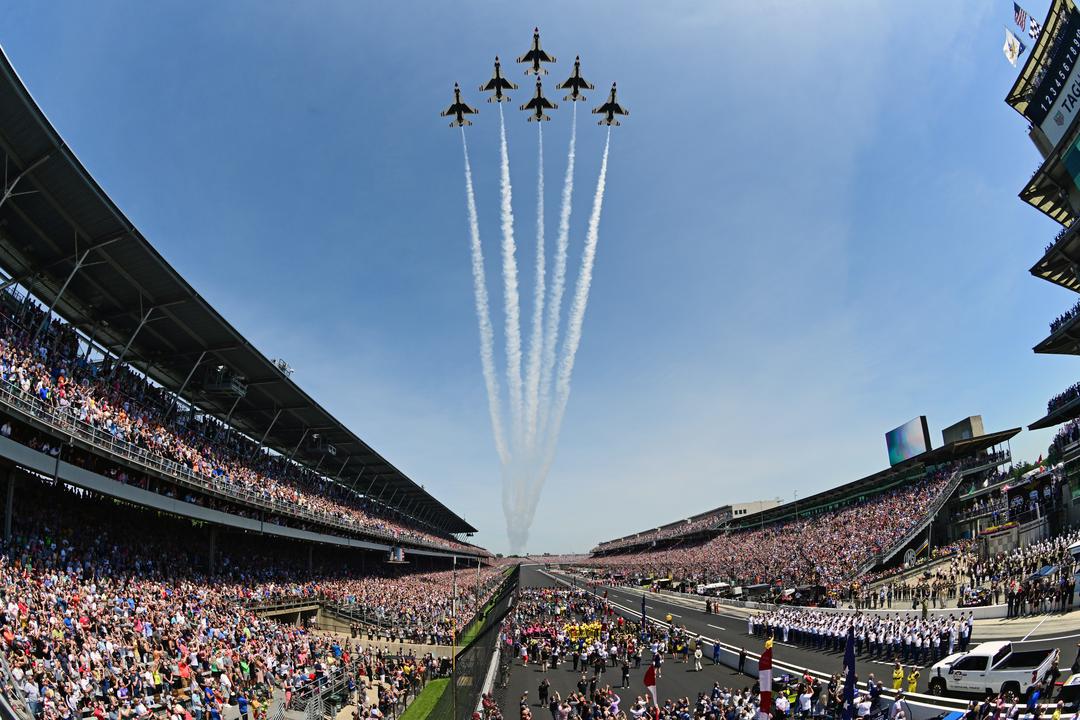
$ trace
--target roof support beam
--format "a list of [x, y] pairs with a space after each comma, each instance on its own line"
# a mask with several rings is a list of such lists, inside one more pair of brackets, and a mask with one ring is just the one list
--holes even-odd
[[268, 427], [261, 438], [255, 450], [252, 454], [253, 458], [262, 449], [267, 436], [268, 436], [284, 409], [278, 409]]
[[103, 261], [92, 263], [86, 262], [89, 255], [93, 252], [126, 237], [126, 233], [111, 237], [93, 244], [80, 255], [78, 253], [78, 231], [76, 231], [76, 260], [75, 265], [56, 295], [51, 302], [41, 324], [35, 334], [35, 339], [48, 325], [52, 319], [53, 310], [67, 289], [71, 281], [81, 268], [102, 263]]
[[309, 428], [305, 428], [300, 439], [294, 447], [292, 451], [289, 456], [289, 459], [291, 462], [294, 458], [300, 446], [303, 442], [309, 432]]
[[379, 478], [379, 475], [375, 475], [372, 479], [367, 488], [363, 494], [365, 498], [370, 497], [371, 492], [375, 484]]
[[225, 419], [225, 423], [229, 425], [231, 431], [231, 420], [233, 413], [243, 396], [237, 396], [228, 413]]
[[360, 472], [359, 472], [354, 480], [350, 485], [350, 488], [355, 494], [356, 490], [356, 485], [359, 481], [363, 475], [366, 469], [366, 466], [361, 466]]
[[50, 303], [47, 310], [34, 334], [35, 341], [42, 331], [44, 331], [51, 321], [54, 308], [61, 298], [74, 277], [83, 266], [86, 260], [93, 248], [88, 248], [82, 254], [78, 256], [74, 266], [59, 290]]
[[33, 273], [26, 273], [20, 276], [14, 276], [0, 284], [0, 291], [6, 290], [13, 285], [20, 284], [26, 280], [33, 278]]
[[116, 371], [119, 367], [134, 341], [139, 333], [149, 320], [156, 307], [150, 307], [142, 316], [138, 324], [125, 345], [117, 357], [111, 374], [115, 375]]
[[0, 208], [4, 205], [8, 199], [22, 195], [33, 193], [33, 190], [15, 192], [15, 188], [23, 178], [50, 158], [52, 153], [51, 152], [44, 155], [29, 165], [9, 182], [7, 180], [7, 168], [9, 156], [5, 156], [5, 172], [3, 193], [0, 197]]
[[166, 421], [181, 398], [183, 393], [196, 370], [202, 362], [206, 354], [205, 349], [199, 356], [179, 388], [174, 395], [174, 400], [170, 405], [165, 415]]
[[345, 468], [351, 458], [352, 457], [346, 457], [346, 458], [334, 479], [337, 480], [340, 478], [341, 473]]

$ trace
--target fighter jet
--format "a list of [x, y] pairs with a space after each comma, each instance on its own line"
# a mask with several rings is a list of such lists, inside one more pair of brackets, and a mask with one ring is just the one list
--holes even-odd
[[532, 111], [528, 117], [528, 121], [546, 121], [552, 119], [544, 113], [544, 109], [557, 109], [557, 104], [552, 103], [543, 96], [541, 79], [538, 77], [536, 83], [536, 96], [524, 104], [520, 106], [520, 110], [528, 110]]
[[541, 66], [541, 63], [556, 63], [556, 58], [548, 54], [540, 48], [539, 31], [538, 26], [534, 31], [532, 47], [527, 53], [517, 58], [516, 62], [521, 63], [529, 63], [532, 65], [525, 70], [525, 74], [547, 74], [548, 70]]
[[609, 100], [600, 106], [592, 110], [592, 114], [602, 114], [606, 116], [597, 123], [600, 125], [612, 125], [619, 126], [621, 123], [615, 119], [614, 115], [629, 116], [629, 111], [618, 104], [616, 97], [616, 84], [613, 82]]
[[494, 74], [492, 78], [478, 88], [483, 92], [494, 92], [493, 96], [488, 97], [487, 102], [497, 102], [510, 101], [509, 97], [503, 94], [503, 90], [512, 89], [517, 89], [519, 86], [506, 79], [501, 77], [501, 65], [498, 56], [496, 56], [494, 66]]
[[439, 114], [444, 117], [454, 115], [454, 119], [449, 123], [449, 127], [458, 127], [473, 124], [470, 120], [465, 119], [465, 115], [479, 113], [476, 109], [469, 106], [461, 100], [461, 91], [458, 83], [454, 83], [454, 102], [444, 111]]
[[572, 91], [564, 97], [564, 101], [582, 101], [587, 98], [581, 93], [581, 89], [595, 89], [595, 86], [587, 82], [580, 74], [580, 56], [575, 58], [573, 73], [564, 83], [556, 86], [559, 89], [567, 89]]

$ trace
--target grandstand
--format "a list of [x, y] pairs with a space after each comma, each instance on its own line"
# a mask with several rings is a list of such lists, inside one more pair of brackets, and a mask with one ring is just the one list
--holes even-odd
[[[804, 587], [835, 593], [865, 574], [892, 564], [913, 561], [915, 554], [928, 553], [931, 546], [974, 536], [987, 526], [992, 513], [971, 513], [973, 502], [1000, 488], [1000, 467], [1012, 461], [1007, 442], [1021, 430], [1013, 429], [953, 441], [867, 477], [788, 503], [731, 520], [722, 526], [651, 538], [646, 543], [614, 541], [600, 544], [583, 564], [604, 567], [639, 578], [667, 578], [685, 589], [695, 585], [723, 583], [727, 587]], [[957, 516], [966, 513], [966, 525], [955, 522]]]
[[760, 511], [772, 508], [782, 503], [778, 498], [725, 505], [684, 519], [675, 521], [651, 530], [647, 530], [598, 544], [591, 552], [602, 553], [618, 550], [651, 547], [662, 541], [675, 539], [684, 540], [707, 537], [709, 533], [729, 523], [733, 518], [743, 516], [755, 510]]
[[[0, 438], [0, 470], [6, 477], [5, 531], [20, 507], [14, 479], [22, 472], [44, 475], [100, 493], [230, 528], [374, 550], [404, 547], [409, 555], [487, 555], [457, 538], [476, 529], [386, 460], [301, 389], [280, 366], [260, 353], [171, 267], [108, 198], [38, 108], [5, 56], [0, 58], [0, 147], [8, 174], [0, 205], [0, 269], [8, 276], [0, 285], [4, 315], [5, 381], [0, 389], [0, 408], [12, 430]], [[47, 456], [19, 441], [31, 436], [52, 450]]]
[[452, 647], [495, 622], [487, 615], [517, 583], [510, 564], [466, 540], [476, 529], [351, 431], [293, 381], [287, 363], [263, 356], [167, 263], [105, 194], [43, 114], [0, 51], [0, 152], [6, 170], [0, 195], [0, 484], [5, 492], [0, 579], [0, 715], [8, 719], [83, 718], [331, 718], [347, 703], [366, 717], [376, 708], [395, 717], [426, 681], [453, 672]]

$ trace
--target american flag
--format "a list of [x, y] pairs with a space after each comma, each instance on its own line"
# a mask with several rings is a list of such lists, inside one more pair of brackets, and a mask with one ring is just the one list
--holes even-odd
[[1027, 28], [1027, 21], [1028, 15], [1018, 4], [1014, 2], [1014, 19], [1017, 26], [1023, 29]]
[[1029, 17], [1029, 34], [1032, 39], [1036, 39], [1041, 30], [1041, 24], [1033, 17]]

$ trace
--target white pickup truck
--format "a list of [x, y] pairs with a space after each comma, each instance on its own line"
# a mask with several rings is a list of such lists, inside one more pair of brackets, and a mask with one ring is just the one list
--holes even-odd
[[932, 666], [928, 683], [930, 693], [938, 696], [951, 692], [984, 694], [991, 693], [1012, 692], [1017, 699], [1025, 698], [1029, 688], [1046, 677], [1057, 655], [1058, 650], [1048, 649], [1025, 651], [1014, 651], [1011, 641], [996, 641], [981, 643], [968, 652], [954, 653]]

